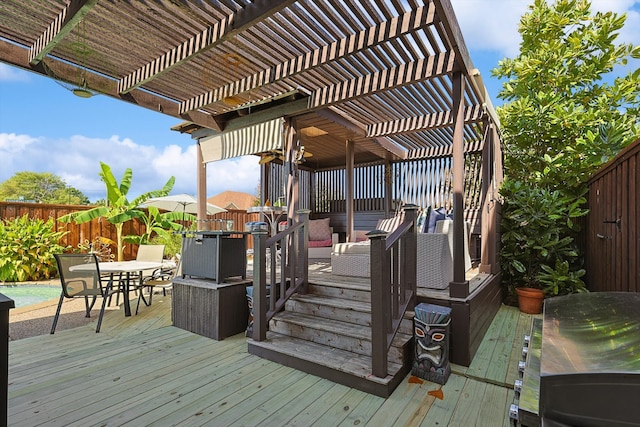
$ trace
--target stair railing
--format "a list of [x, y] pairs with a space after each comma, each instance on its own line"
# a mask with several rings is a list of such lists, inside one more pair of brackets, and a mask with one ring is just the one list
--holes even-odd
[[274, 236], [268, 237], [268, 227], [252, 230], [254, 254], [253, 265], [253, 329], [252, 338], [256, 341], [265, 341], [270, 319], [283, 308], [287, 300], [295, 293], [307, 294], [308, 285], [308, 232], [309, 210], [301, 210], [297, 212], [299, 221]]
[[406, 311], [414, 309], [416, 300], [416, 253], [417, 249], [415, 227], [416, 217], [418, 206], [406, 204], [403, 208], [405, 212], [404, 221], [390, 234], [379, 230], [375, 230], [367, 234], [371, 242], [370, 255], [372, 347], [372, 375], [383, 378], [387, 376], [388, 352]]

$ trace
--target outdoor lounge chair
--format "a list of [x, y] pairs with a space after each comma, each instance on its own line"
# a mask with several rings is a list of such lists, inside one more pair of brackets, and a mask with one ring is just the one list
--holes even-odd
[[[174, 278], [181, 276], [181, 268], [182, 262], [179, 260], [175, 269], [169, 271], [161, 269], [157, 270], [149, 277], [143, 278], [142, 282], [138, 286], [139, 289], [138, 300], [136, 308], [136, 315], [138, 312], [141, 299], [147, 307], [151, 305], [154, 288], [161, 288], [166, 297], [166, 290], [172, 287], [172, 285]], [[149, 290], [148, 301], [144, 296], [144, 291], [145, 287]]]
[[65, 298], [85, 298], [86, 318], [90, 317], [90, 313], [98, 297], [103, 298], [96, 329], [97, 334], [100, 330], [101, 324], [107, 300], [107, 298], [119, 291], [113, 289], [113, 282], [109, 279], [106, 284], [103, 284], [103, 279], [99, 271], [98, 260], [95, 254], [54, 254], [58, 268], [62, 289], [60, 298], [50, 333], [54, 334], [63, 302]]

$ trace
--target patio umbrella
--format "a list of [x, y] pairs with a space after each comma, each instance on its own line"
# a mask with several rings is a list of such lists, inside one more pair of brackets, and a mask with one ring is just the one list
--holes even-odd
[[[148, 199], [146, 202], [140, 205], [142, 208], [146, 207], [153, 206], [159, 209], [170, 211], [182, 211], [184, 220], [185, 213], [197, 214], [197, 199], [191, 195], [185, 194], [178, 194], [176, 195], [172, 195]], [[213, 204], [207, 203], [207, 208], [206, 213], [210, 215], [223, 212], [227, 212], [226, 209], [220, 207]]]

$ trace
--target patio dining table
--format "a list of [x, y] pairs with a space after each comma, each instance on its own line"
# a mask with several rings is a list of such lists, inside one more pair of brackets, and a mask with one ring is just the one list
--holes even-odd
[[[131, 273], [139, 273], [140, 281], [142, 278], [142, 272], [145, 271], [158, 269], [163, 267], [164, 263], [160, 262], [144, 261], [130, 260], [132, 261], [104, 262], [99, 262], [98, 267], [101, 274], [109, 274], [109, 280], [113, 282], [115, 273], [120, 275], [120, 280], [124, 282], [124, 293], [123, 297], [125, 316], [131, 316], [131, 311], [129, 303], [129, 296]], [[82, 265], [74, 266], [74, 269], [80, 269]], [[122, 280], [122, 274], [126, 274], [124, 280]]]

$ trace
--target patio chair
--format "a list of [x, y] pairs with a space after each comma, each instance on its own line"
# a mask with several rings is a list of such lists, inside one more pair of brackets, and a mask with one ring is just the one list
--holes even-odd
[[98, 260], [95, 254], [54, 254], [56, 261], [61, 282], [62, 290], [50, 333], [54, 335], [63, 302], [65, 298], [85, 298], [86, 318], [90, 318], [90, 313], [98, 297], [103, 298], [96, 329], [97, 334], [100, 330], [101, 324], [107, 300], [107, 298], [119, 291], [113, 289], [113, 284], [112, 280], [108, 280], [106, 284], [103, 284], [103, 279], [99, 271]]
[[[182, 263], [179, 259], [176, 268], [170, 271], [159, 269], [161, 270], [156, 270], [152, 276], [144, 278], [138, 286], [139, 290], [138, 297], [138, 301], [136, 307], [136, 315], [138, 312], [141, 299], [147, 307], [151, 305], [154, 288], [161, 288], [165, 297], [166, 295], [166, 290], [171, 288], [175, 278], [182, 275], [181, 270]], [[148, 301], [144, 296], [144, 290], [145, 288], [149, 290]]]
[[[136, 257], [136, 261], [144, 261], [157, 262], [161, 263], [163, 261], [165, 245], [160, 244], [158, 245], [153, 244], [149, 245], [143, 244], [145, 245], [139, 245]], [[130, 289], [132, 289], [137, 293], [141, 283], [145, 278], [152, 277], [155, 272], [144, 275], [133, 273], [129, 275], [129, 280], [131, 284], [137, 282], [136, 286], [131, 286]], [[122, 282], [123, 278], [120, 276], [119, 284], [121, 292], [124, 292], [124, 286]], [[119, 293], [116, 297], [116, 305], [119, 305]]]

